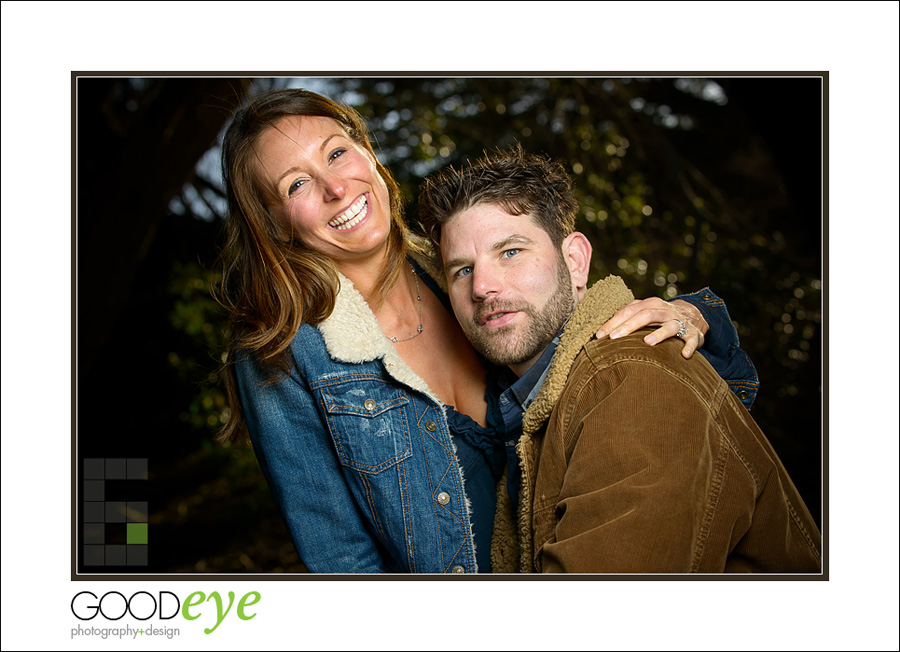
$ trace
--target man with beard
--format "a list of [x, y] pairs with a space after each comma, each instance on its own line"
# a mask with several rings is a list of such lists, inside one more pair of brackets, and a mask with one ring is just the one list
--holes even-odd
[[733, 572], [820, 573], [820, 533], [774, 450], [739, 400], [702, 356], [683, 359], [679, 343], [669, 340], [648, 348], [639, 333], [618, 339], [593, 339], [600, 325], [634, 297], [620, 278], [611, 276], [587, 288], [592, 246], [574, 227], [577, 204], [563, 166], [516, 149], [493, 154], [459, 171], [450, 168], [426, 180], [419, 198], [419, 216], [440, 251], [453, 310], [474, 347], [494, 364], [509, 366], [515, 377], [500, 397], [505, 418], [523, 410], [521, 438], [515, 444], [505, 498], [510, 504], [508, 522], [495, 521], [492, 560], [493, 572], [602, 572], [609, 573]]

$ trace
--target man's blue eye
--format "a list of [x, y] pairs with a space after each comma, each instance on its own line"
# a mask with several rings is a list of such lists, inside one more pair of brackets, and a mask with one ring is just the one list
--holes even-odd
[[464, 267], [459, 269], [456, 273], [457, 278], [458, 277], [463, 277], [468, 275], [471, 273], [472, 269], [471, 267]]
[[517, 249], [509, 249], [511, 250], [506, 250], [502, 252], [503, 257], [508, 258], [510, 258], [516, 255], [521, 251]]

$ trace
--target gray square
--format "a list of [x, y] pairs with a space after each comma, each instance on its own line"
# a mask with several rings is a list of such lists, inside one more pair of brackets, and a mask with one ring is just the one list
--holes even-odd
[[85, 480], [83, 484], [84, 489], [83, 496], [83, 501], [105, 501], [105, 494], [104, 490], [105, 486], [105, 481], [101, 480]]
[[126, 510], [126, 521], [131, 522], [148, 523], [148, 506], [147, 502], [128, 502]]
[[132, 480], [146, 480], [148, 477], [148, 462], [147, 458], [128, 458], [126, 461], [126, 465], [127, 479]]
[[83, 502], [84, 511], [83, 514], [85, 523], [102, 523], [105, 519], [105, 503], [99, 502]]
[[89, 523], [84, 525], [84, 539], [83, 543], [88, 544], [105, 544], [105, 525], [102, 523]]
[[126, 550], [127, 546], [123, 545], [110, 545], [106, 546], [106, 566], [121, 566], [126, 565]]
[[148, 563], [148, 545], [127, 545], [127, 565], [132, 566], [146, 566]]
[[126, 462], [125, 458], [107, 458], [105, 461], [105, 475], [106, 479], [126, 479]]
[[86, 479], [104, 479], [104, 468], [105, 466], [103, 458], [85, 458], [83, 461], [83, 471], [84, 469], [83, 478]]
[[105, 546], [101, 545], [83, 545], [84, 557], [84, 566], [104, 566], [104, 550]]
[[126, 512], [126, 502], [111, 501], [106, 503], [105, 502], [106, 507], [105, 512], [105, 522], [110, 523], [124, 523], [126, 520], [125, 516]]

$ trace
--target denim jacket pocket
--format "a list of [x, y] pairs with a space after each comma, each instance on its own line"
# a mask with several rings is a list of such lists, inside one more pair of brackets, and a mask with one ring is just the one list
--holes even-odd
[[380, 380], [364, 380], [355, 376], [344, 380], [332, 381], [321, 384], [318, 388], [331, 435], [342, 464], [367, 474], [376, 474], [411, 456], [410, 436], [407, 415], [408, 397], [400, 390]]

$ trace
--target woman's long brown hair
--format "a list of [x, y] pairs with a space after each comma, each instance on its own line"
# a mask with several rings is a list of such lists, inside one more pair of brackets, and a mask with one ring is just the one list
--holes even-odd
[[[223, 141], [222, 166], [227, 202], [224, 245], [220, 257], [222, 281], [213, 293], [229, 314], [229, 349], [221, 373], [230, 407], [229, 416], [216, 437], [221, 441], [242, 438], [245, 434], [243, 410], [240, 405], [235, 365], [238, 352], [253, 356], [270, 370], [272, 383], [290, 371], [289, 346], [302, 323], [316, 324], [327, 318], [333, 310], [340, 286], [336, 266], [331, 259], [304, 246], [272, 210], [272, 190], [264, 186], [257, 174], [257, 149], [260, 136], [284, 116], [318, 116], [334, 119], [354, 142], [364, 147], [375, 157], [364, 119], [354, 110], [315, 93], [298, 89], [267, 92], [254, 97], [233, 116]], [[388, 263], [378, 280], [384, 293], [395, 283], [410, 247], [409, 231], [404, 222], [401, 192], [390, 172], [375, 159], [377, 170], [387, 186], [390, 202], [392, 227], [388, 240]]]

